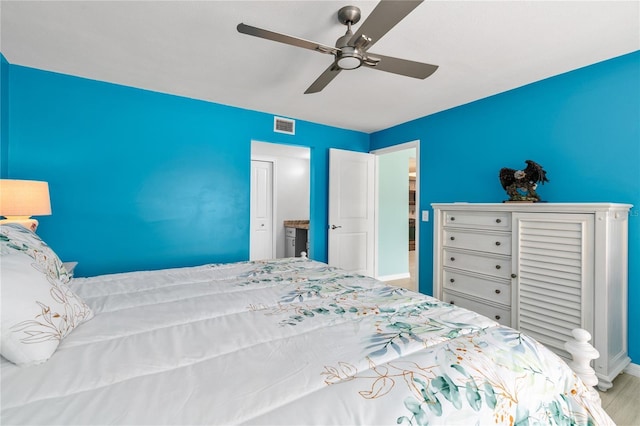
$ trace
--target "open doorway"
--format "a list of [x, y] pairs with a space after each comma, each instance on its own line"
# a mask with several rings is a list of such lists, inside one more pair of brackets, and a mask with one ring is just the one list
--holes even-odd
[[393, 285], [403, 287], [414, 291], [418, 291], [418, 233], [417, 218], [419, 193], [418, 188], [419, 161], [418, 142], [416, 141], [372, 152], [376, 155], [377, 163], [377, 235], [376, 254], [377, 278]]
[[[300, 238], [306, 237], [308, 246], [309, 227], [313, 226], [309, 223], [310, 211], [310, 148], [272, 143], [252, 141], [251, 150], [251, 160], [271, 163], [273, 168], [271, 183], [272, 187], [271, 222], [271, 230], [273, 237], [273, 258], [289, 257], [290, 253], [287, 249], [287, 242], [291, 243], [291, 236], [287, 236], [285, 225], [293, 226], [296, 231], [295, 238], [299, 241], [293, 241], [294, 245], [300, 242]], [[254, 253], [254, 245], [259, 243], [260, 239], [254, 237], [252, 228], [250, 240], [251, 253]], [[250, 202], [254, 203], [254, 196]], [[293, 255], [298, 256], [299, 251]]]

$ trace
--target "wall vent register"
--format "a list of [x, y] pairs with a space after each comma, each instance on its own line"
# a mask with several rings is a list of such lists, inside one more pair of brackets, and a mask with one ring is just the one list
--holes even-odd
[[274, 132], [283, 133], [291, 135], [295, 135], [295, 120], [279, 117], [274, 117]]

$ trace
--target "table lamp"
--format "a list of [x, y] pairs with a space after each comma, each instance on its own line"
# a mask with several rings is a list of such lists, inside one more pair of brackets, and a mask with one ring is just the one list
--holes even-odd
[[51, 209], [48, 182], [28, 180], [0, 179], [0, 215], [7, 219], [0, 220], [0, 224], [9, 223], [18, 223], [35, 232], [38, 225], [38, 221], [29, 217], [35, 215], [51, 215]]

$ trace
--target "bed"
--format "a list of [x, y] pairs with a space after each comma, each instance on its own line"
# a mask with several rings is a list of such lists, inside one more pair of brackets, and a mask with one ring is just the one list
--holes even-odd
[[71, 278], [54, 252], [35, 234], [13, 225], [0, 226], [2, 258], [2, 301], [1, 420], [2, 425], [83, 425], [220, 425], [243, 424], [281, 425], [572, 424], [613, 424], [592, 392], [560, 358], [528, 337], [478, 314], [421, 294], [389, 286], [371, 278], [346, 272], [303, 257], [114, 274], [87, 278]]

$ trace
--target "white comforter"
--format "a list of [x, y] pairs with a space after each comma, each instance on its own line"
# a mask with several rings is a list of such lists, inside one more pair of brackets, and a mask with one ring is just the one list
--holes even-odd
[[301, 259], [288, 259], [109, 275], [72, 281], [72, 289], [94, 309], [96, 316], [63, 340], [54, 356], [45, 364], [20, 368], [2, 359], [1, 424], [149, 424], [319, 424], [367, 425], [388, 424], [583, 424], [612, 422], [600, 407], [589, 401], [587, 389], [557, 356], [519, 333], [473, 313], [412, 292], [385, 286], [370, 278], [344, 273], [317, 262]]

